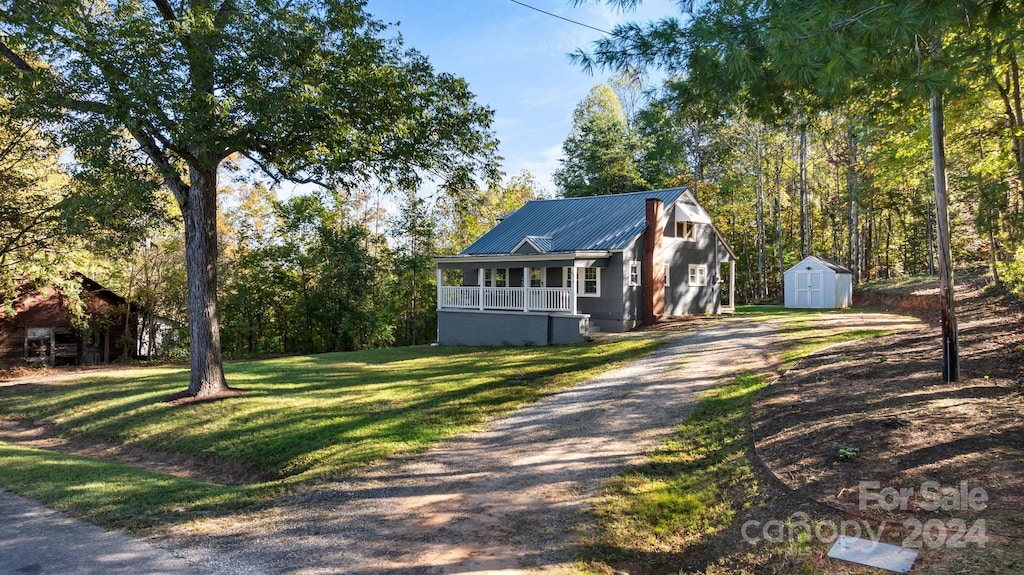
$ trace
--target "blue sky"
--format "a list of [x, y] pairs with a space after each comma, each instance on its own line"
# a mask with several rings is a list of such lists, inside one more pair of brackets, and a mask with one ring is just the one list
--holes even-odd
[[[505, 174], [514, 175], [525, 169], [531, 171], [550, 194], [555, 192], [550, 173], [557, 168], [563, 142], [570, 129], [572, 111], [594, 84], [605, 81], [609, 75], [601, 70], [589, 75], [569, 61], [567, 54], [581, 47], [588, 49], [601, 33], [533, 11], [507, 0], [368, 0], [367, 11], [382, 21], [396, 23], [406, 45], [426, 54], [438, 71], [453, 73], [466, 79], [479, 102], [495, 109], [494, 129], [501, 145]], [[602, 2], [573, 7], [570, 0], [523, 0], [527, 4], [608, 31], [618, 22], [653, 20], [679, 12], [671, 0], [645, 0], [635, 12], [621, 13]]]

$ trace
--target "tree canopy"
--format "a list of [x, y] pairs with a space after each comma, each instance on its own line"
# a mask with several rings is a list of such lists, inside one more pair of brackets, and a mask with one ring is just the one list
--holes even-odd
[[637, 142], [629, 126], [620, 101], [612, 88], [601, 83], [590, 90], [590, 94], [574, 109], [572, 128], [563, 145], [564, 158], [560, 161], [561, 165], [552, 175], [562, 194], [568, 197], [609, 194], [636, 191], [645, 188], [637, 168]]
[[152, 195], [157, 182], [174, 195], [184, 219], [192, 375], [190, 395], [215, 393], [227, 386], [222, 373], [217, 302], [217, 191], [224, 160], [235, 155], [248, 160], [235, 165], [270, 177], [343, 189], [373, 178], [410, 188], [426, 173], [446, 181], [451, 189], [462, 189], [474, 176], [493, 176], [495, 142], [488, 128], [493, 112], [475, 103], [466, 83], [453, 75], [436, 72], [424, 56], [407, 48], [364, 10], [364, 2], [353, 0], [256, 1], [252, 0], [111, 0], [92, 4], [68, 0], [2, 0], [0, 6], [0, 81], [10, 88], [13, 115], [44, 121], [75, 154], [79, 179], [121, 184], [113, 187]]

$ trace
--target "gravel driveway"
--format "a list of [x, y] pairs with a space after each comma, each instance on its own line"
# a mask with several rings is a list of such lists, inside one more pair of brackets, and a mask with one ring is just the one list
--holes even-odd
[[731, 374], [766, 367], [768, 348], [776, 333], [771, 322], [729, 317], [693, 333], [671, 335], [669, 343], [651, 355], [491, 423], [486, 430], [463, 437], [426, 452], [377, 465], [348, 480], [327, 484], [283, 499], [269, 509], [255, 514], [210, 519], [174, 527], [163, 543], [210, 573], [370, 574], [507, 572], [555, 568], [569, 564], [592, 498], [603, 481], [643, 458], [645, 452], [662, 440], [690, 413], [700, 392], [726, 381]]

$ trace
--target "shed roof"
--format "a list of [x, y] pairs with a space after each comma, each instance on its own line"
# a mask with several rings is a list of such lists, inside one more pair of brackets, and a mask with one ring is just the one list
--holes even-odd
[[645, 206], [647, 198], [660, 199], [666, 206], [673, 203], [685, 192], [685, 188], [670, 189], [610, 195], [530, 201], [517, 211], [507, 216], [495, 227], [463, 251], [461, 255], [509, 254], [526, 238], [544, 237], [544, 247], [550, 252], [617, 250], [626, 249], [646, 229]]
[[820, 257], [811, 255], [806, 257], [786, 271], [786, 273], [801, 266], [805, 262], [809, 260], [815, 261], [820, 265], [840, 274], [848, 274], [852, 275], [852, 271], [845, 267], [833, 261]]

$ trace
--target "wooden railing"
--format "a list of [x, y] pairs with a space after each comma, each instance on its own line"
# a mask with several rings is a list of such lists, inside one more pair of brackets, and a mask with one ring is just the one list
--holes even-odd
[[[571, 300], [572, 296], [570, 288], [540, 288], [498, 287], [454, 286], [443, 286], [440, 291], [439, 309], [469, 309], [529, 311], [566, 312], [571, 311]], [[524, 296], [526, 300], [524, 307]]]
[[475, 309], [479, 309], [480, 305], [480, 289], [477, 287], [453, 286], [444, 286], [441, 291], [441, 300], [438, 308]]
[[541, 311], [570, 311], [571, 305], [571, 290], [568, 288], [528, 288], [528, 301], [530, 310]]
[[483, 288], [483, 309], [510, 310], [523, 310], [523, 292], [522, 288], [497, 287], [493, 288]]

